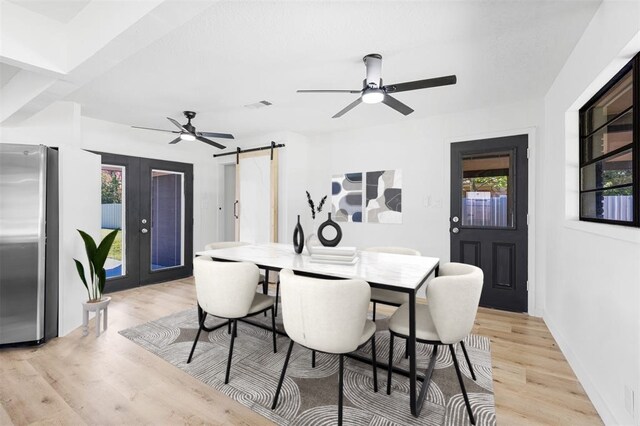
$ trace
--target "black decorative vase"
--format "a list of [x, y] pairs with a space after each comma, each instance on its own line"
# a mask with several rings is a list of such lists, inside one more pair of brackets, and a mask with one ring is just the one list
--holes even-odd
[[[329, 247], [334, 247], [338, 245], [342, 238], [342, 232], [340, 226], [335, 222], [331, 218], [331, 213], [328, 213], [328, 219], [319, 226], [318, 231], [318, 238], [323, 245]], [[323, 236], [323, 232], [326, 227], [331, 227], [335, 229], [337, 235], [333, 239], [329, 240]]]
[[302, 227], [300, 223], [300, 215], [298, 215], [298, 221], [293, 234], [293, 241], [294, 251], [298, 254], [302, 253], [304, 246], [304, 233]]

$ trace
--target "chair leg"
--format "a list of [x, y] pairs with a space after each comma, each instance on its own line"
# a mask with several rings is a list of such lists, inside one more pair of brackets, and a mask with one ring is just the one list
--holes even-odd
[[275, 310], [273, 306], [271, 307], [272, 325], [273, 347], [274, 353], [277, 353], [276, 332], [275, 315]]
[[315, 368], [316, 364], [316, 351], [314, 350], [312, 350], [312, 368]]
[[409, 338], [405, 339], [405, 356], [404, 354], [405, 359], [408, 359], [409, 357], [409, 353], [408, 349], [409, 345]]
[[291, 339], [290, 343], [285, 360], [277, 388], [271, 408], [272, 410], [275, 409], [277, 404], [279, 395], [285, 375], [294, 343]]
[[390, 395], [391, 391], [392, 372], [393, 364], [393, 352], [394, 338], [394, 334], [390, 333], [389, 349], [388, 366], [387, 389], [387, 395]]
[[373, 373], [373, 382], [374, 392], [378, 392], [377, 368], [376, 346], [375, 331], [371, 338], [372, 359]]
[[475, 419], [473, 415], [468, 397], [465, 386], [464, 387], [463, 378], [459, 366], [456, 355], [455, 350], [452, 344], [449, 345], [449, 347], [455, 368], [459, 383], [461, 388], [471, 424], [475, 426]]
[[278, 277], [278, 280], [276, 284], [276, 290], [275, 309], [275, 315], [277, 318], [278, 310], [279, 291], [280, 289], [280, 280]]
[[187, 363], [188, 364], [191, 362], [193, 354], [197, 344], [201, 332], [203, 328], [204, 324], [207, 314], [206, 312], [203, 312], [198, 331], [191, 350]]
[[230, 319], [228, 322], [228, 334], [231, 334], [232, 330], [232, 322]]
[[338, 412], [338, 426], [342, 426], [343, 399], [343, 375], [344, 359], [344, 355], [340, 353], [339, 360], [339, 389]]
[[471, 374], [473, 380], [476, 381], [476, 376], [471, 362], [465, 346], [463, 341], [460, 341], [460, 344], [462, 348], [467, 364], [470, 370]]
[[[267, 270], [265, 270], [265, 274], [264, 276], [265, 278], [263, 282], [263, 294], [266, 295], [268, 294], [268, 287], [269, 275], [269, 271]], [[265, 318], [267, 316], [267, 312], [265, 310], [264, 314]]]
[[233, 320], [233, 331], [231, 335], [231, 340], [228, 358], [228, 360], [225, 378], [225, 384], [228, 384], [232, 359], [232, 355], [233, 351], [235, 337], [237, 336], [237, 320]]
[[374, 300], [373, 304], [372, 317], [373, 322], [377, 321], [376, 320], [376, 308], [377, 304]]

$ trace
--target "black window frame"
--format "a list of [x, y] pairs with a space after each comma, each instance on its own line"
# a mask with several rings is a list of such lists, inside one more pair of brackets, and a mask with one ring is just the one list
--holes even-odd
[[[579, 178], [579, 221], [593, 222], [634, 227], [640, 227], [640, 52], [630, 61], [579, 110], [579, 166], [578, 170]], [[630, 144], [632, 152], [632, 184], [623, 186], [631, 186], [632, 190], [633, 204], [632, 208], [633, 216], [633, 221], [626, 221], [587, 217], [583, 217], [582, 194], [592, 192], [606, 190], [607, 188], [583, 190], [582, 173], [583, 168], [595, 163], [618, 155], [622, 152], [629, 149], [629, 145], [611, 151], [589, 160], [585, 162], [585, 145], [583, 141], [625, 114], [632, 110], [632, 143]], [[630, 71], [632, 75], [632, 106], [626, 109], [596, 128], [592, 129], [589, 133], [585, 133], [586, 112], [597, 102], [614, 86], [624, 78]]]

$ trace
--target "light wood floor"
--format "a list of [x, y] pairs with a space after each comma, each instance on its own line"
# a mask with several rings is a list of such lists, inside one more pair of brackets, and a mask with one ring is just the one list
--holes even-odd
[[[83, 338], [80, 328], [64, 338], [55, 339], [40, 348], [0, 349], [0, 425], [45, 423], [50, 424], [197, 424], [260, 425], [269, 421], [169, 364], [118, 334], [119, 330], [162, 317], [194, 305], [195, 291], [191, 280], [183, 280], [115, 293], [109, 309], [109, 330], [97, 339], [92, 335]], [[542, 320], [522, 315], [480, 308], [474, 333], [490, 337], [492, 345], [493, 372], [498, 423], [505, 425], [534, 424], [603, 424]]]

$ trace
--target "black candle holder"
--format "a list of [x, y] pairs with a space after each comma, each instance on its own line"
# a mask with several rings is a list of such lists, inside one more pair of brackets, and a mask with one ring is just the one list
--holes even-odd
[[[328, 213], [328, 219], [319, 226], [318, 231], [318, 238], [323, 245], [329, 247], [334, 247], [338, 245], [342, 238], [342, 232], [340, 226], [335, 222], [331, 218], [331, 213]], [[328, 239], [323, 236], [323, 232], [326, 227], [330, 227], [334, 228], [336, 232], [336, 236], [332, 239]]]

